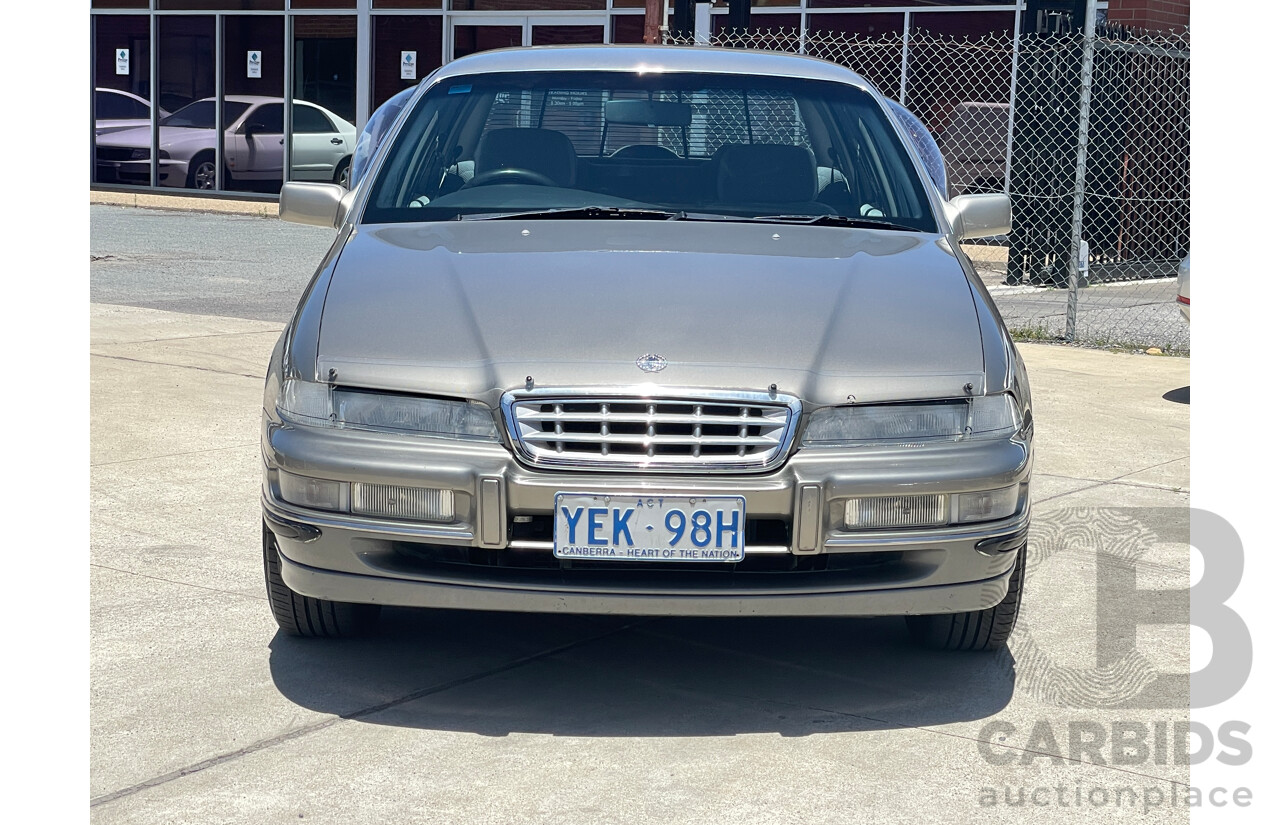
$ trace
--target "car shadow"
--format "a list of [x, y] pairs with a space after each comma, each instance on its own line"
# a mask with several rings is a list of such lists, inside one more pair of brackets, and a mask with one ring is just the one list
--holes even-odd
[[1190, 401], [1190, 386], [1183, 387], [1171, 390], [1163, 394], [1162, 398], [1167, 401], [1180, 404], [1189, 405]]
[[375, 724], [503, 736], [513, 732], [576, 736], [718, 736], [748, 733], [774, 733], [789, 737], [829, 732], [878, 730], [976, 720], [996, 714], [1009, 703], [1014, 684], [1014, 660], [1006, 648], [993, 653], [947, 653], [921, 650], [911, 645], [902, 619], [788, 618], [649, 618], [384, 609], [380, 634], [371, 638], [334, 640], [300, 639], [279, 634], [270, 643], [270, 669], [276, 686], [286, 698], [307, 709]]

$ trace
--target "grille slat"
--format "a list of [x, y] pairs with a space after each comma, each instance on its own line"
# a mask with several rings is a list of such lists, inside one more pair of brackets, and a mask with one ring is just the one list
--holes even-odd
[[767, 401], [745, 401], [726, 395], [725, 400], [674, 398], [510, 398], [505, 402], [512, 438], [522, 456], [533, 463], [589, 469], [716, 470], [768, 469], [785, 458], [799, 407], [797, 400], [769, 395]]

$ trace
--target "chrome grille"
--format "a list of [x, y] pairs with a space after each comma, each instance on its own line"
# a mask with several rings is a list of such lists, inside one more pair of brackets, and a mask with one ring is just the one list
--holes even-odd
[[799, 412], [799, 403], [796, 399], [764, 394], [728, 394], [682, 398], [537, 396], [504, 398], [504, 407], [512, 439], [522, 457], [533, 464], [588, 469], [640, 469], [657, 471], [770, 469], [785, 457]]

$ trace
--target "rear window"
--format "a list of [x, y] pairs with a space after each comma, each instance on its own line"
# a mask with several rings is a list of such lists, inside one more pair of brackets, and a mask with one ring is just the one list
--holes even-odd
[[589, 207], [674, 210], [742, 217], [835, 215], [878, 219], [929, 232], [937, 227], [919, 177], [885, 112], [868, 92], [839, 83], [747, 76], [692, 74], [641, 74], [584, 71], [478, 75], [444, 80], [420, 100], [397, 135], [377, 175], [364, 216], [366, 222], [424, 221], [528, 210]]

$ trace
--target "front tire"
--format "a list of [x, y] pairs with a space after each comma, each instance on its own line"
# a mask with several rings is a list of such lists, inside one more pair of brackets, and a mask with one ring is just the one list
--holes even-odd
[[378, 605], [343, 603], [309, 597], [296, 593], [284, 583], [280, 573], [281, 565], [276, 537], [263, 522], [263, 553], [267, 595], [273, 615], [281, 631], [289, 635], [304, 637], [348, 637], [368, 634], [375, 629], [380, 609]]
[[1000, 603], [986, 610], [957, 613], [906, 617], [908, 628], [914, 641], [921, 646], [938, 650], [973, 651], [993, 651], [1004, 645], [1016, 625], [1022, 595], [1027, 548], [1025, 544], [1019, 548], [1006, 595]]
[[342, 186], [346, 189], [350, 189], [350, 162], [351, 160], [348, 156], [340, 161], [335, 171], [334, 182]]
[[216, 163], [213, 154], [202, 154], [193, 158], [189, 166], [187, 182], [187, 188], [203, 190], [213, 190], [216, 185]]

